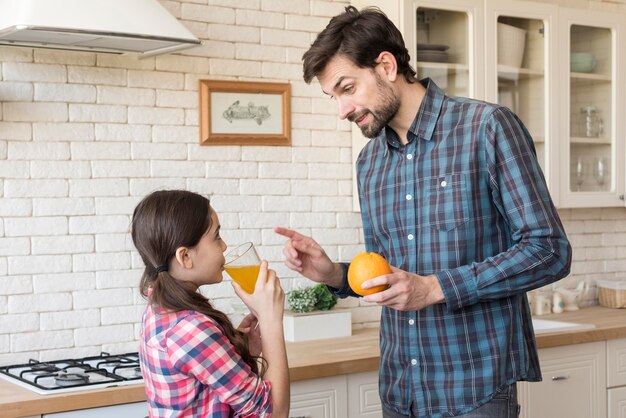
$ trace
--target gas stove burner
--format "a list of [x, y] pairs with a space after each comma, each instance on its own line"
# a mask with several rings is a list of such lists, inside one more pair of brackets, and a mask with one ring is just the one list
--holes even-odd
[[55, 377], [55, 381], [58, 385], [63, 386], [70, 386], [78, 384], [84, 384], [89, 382], [89, 375], [82, 373], [73, 373], [59, 372]]
[[110, 359], [112, 360], [107, 360], [96, 363], [95, 367], [98, 368], [105, 367], [109, 367], [116, 368], [122, 365], [123, 363], [122, 359]]
[[48, 363], [43, 363], [37, 362], [31, 359], [30, 368], [24, 370], [20, 372], [20, 377], [27, 373], [35, 375], [41, 375], [45, 374], [54, 373], [60, 369], [55, 366]]
[[27, 363], [0, 367], [0, 378], [5, 379], [43, 395], [55, 393], [62, 393], [113, 386], [140, 384], [143, 380], [140, 368], [140, 362], [138, 352], [113, 355], [104, 352], [100, 355], [73, 359], [49, 360], [42, 362], [32, 360]]

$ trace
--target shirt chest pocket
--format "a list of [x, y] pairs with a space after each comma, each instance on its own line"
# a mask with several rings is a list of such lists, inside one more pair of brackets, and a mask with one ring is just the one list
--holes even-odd
[[424, 214], [423, 218], [428, 227], [442, 231], [450, 231], [462, 225], [468, 221], [469, 217], [468, 209], [469, 205], [469, 201], [466, 180], [463, 174], [448, 174], [427, 180], [425, 185]]

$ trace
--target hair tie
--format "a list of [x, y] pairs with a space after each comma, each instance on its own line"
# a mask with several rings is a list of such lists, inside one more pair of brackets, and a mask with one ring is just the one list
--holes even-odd
[[166, 272], [168, 270], [168, 266], [164, 264], [156, 267], [156, 269], [155, 269], [157, 274], [162, 272]]

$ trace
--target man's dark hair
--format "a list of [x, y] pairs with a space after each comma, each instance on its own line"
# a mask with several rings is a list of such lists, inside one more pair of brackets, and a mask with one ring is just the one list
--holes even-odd
[[394, 55], [397, 62], [399, 74], [403, 74], [408, 83], [415, 82], [416, 73], [410, 65], [410, 57], [401, 34], [397, 28], [380, 9], [372, 7], [366, 8], [360, 11], [353, 6], [346, 6], [345, 12], [332, 18], [326, 28], [320, 32], [308, 51], [303, 56], [303, 77], [305, 82], [309, 83], [322, 72], [330, 60], [337, 54], [343, 55], [360, 68], [374, 68], [377, 64], [375, 60], [381, 52], [387, 51]]

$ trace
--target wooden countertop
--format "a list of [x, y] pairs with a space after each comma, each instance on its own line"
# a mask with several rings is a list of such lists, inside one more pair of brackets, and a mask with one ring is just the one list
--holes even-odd
[[[352, 373], [377, 370], [379, 361], [378, 328], [356, 330], [351, 337], [295, 343], [287, 343], [290, 377], [294, 381]], [[143, 385], [134, 385], [81, 392], [42, 396], [1, 379], [0, 380], [0, 409], [2, 417], [13, 418], [56, 412], [143, 401], [145, 397]], [[589, 324], [594, 324], [596, 328], [541, 334], [536, 337], [538, 348], [544, 348], [622, 338], [626, 338], [626, 309], [612, 309], [601, 307], [592, 307], [573, 312], [569, 312], [556, 315], [545, 315], [540, 318]]]

